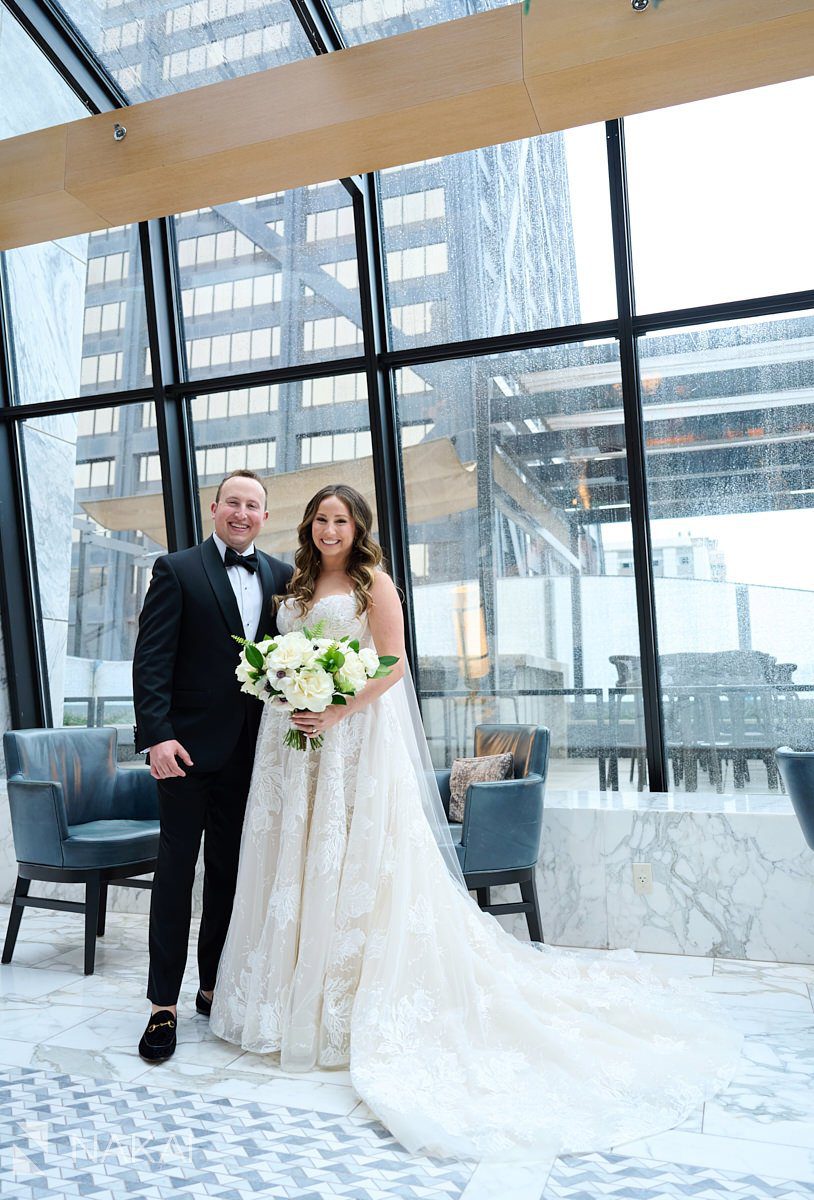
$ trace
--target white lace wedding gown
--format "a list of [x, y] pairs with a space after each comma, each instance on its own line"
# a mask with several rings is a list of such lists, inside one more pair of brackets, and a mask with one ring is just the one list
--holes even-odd
[[[235, 905], [214, 991], [211, 1026], [216, 1035], [254, 1052], [279, 1054], [284, 1069], [349, 1066], [354, 1089], [409, 1151], [474, 1159], [531, 1158], [606, 1148], [677, 1124], [732, 1077], [740, 1042], [690, 980], [661, 982], [630, 958], [595, 962], [564, 950], [531, 947], [509, 935], [452, 881], [423, 812], [405, 741], [396, 683], [389, 692], [329, 730], [321, 752], [285, 749], [288, 714], [265, 707], [243, 831]], [[349, 633], [372, 645], [365, 618], [357, 618], [353, 596], [329, 596], [318, 602], [307, 621], [323, 620], [326, 637]], [[303, 625], [286, 604], [278, 617], [282, 633]]]

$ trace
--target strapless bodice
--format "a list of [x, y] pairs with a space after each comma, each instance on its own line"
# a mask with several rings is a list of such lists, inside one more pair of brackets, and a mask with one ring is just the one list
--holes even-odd
[[301, 614], [298, 606], [292, 598], [288, 597], [281, 603], [277, 616], [278, 630], [283, 634], [306, 628], [312, 629], [320, 623], [322, 630], [321, 636], [335, 638], [346, 636], [357, 638], [362, 642], [367, 640], [368, 624], [366, 613], [359, 616], [356, 610], [356, 596], [352, 593], [339, 593], [324, 596], [316, 601], [306, 613]]

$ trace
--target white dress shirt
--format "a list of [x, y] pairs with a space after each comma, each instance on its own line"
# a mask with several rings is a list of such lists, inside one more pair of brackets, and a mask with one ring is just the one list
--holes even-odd
[[[259, 571], [253, 573], [240, 566], [234, 565], [227, 569], [227, 575], [238, 605], [245, 636], [248, 640], [254, 640], [259, 625], [262, 610], [263, 594]], [[214, 532], [213, 538], [223, 561], [228, 545]], [[254, 542], [242, 553], [249, 554], [254, 550]]]

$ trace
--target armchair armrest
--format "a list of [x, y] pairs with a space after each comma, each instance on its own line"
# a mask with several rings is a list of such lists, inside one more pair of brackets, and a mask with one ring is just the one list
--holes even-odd
[[447, 819], [449, 819], [450, 795], [450, 780], [451, 772], [448, 768], [447, 770], [435, 770], [435, 777]]
[[519, 869], [535, 865], [539, 855], [544, 801], [544, 781], [540, 775], [531, 774], [523, 778], [471, 784], [467, 790], [461, 841], [464, 857], [463, 872]]
[[124, 769], [117, 768], [114, 781], [113, 814], [118, 819], [155, 820], [159, 819], [159, 806], [157, 782], [150, 773], [149, 769], [141, 768]]
[[54, 781], [34, 781], [12, 776], [7, 783], [8, 794], [15, 851], [17, 861], [58, 867], [63, 865], [62, 843], [68, 836], [68, 826], [62, 784]]

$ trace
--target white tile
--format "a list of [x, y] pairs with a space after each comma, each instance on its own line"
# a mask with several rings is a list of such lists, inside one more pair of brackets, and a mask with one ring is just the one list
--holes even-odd
[[2, 1030], [7, 1039], [29, 1041], [35, 1036], [41, 1041], [46, 1041], [61, 1034], [74, 1026], [100, 1015], [100, 1010], [78, 1005], [57, 1005], [44, 1001], [39, 1002], [25, 1001], [17, 1004], [3, 1003]]
[[232, 1064], [233, 1070], [270, 1079], [284, 1078], [307, 1082], [324, 1083], [343, 1086], [351, 1086], [351, 1075], [348, 1069], [316, 1069], [306, 1072], [285, 1072], [273, 1055], [260, 1055], [245, 1051]]
[[134, 1077], [135, 1081], [151, 1089], [162, 1089], [194, 1092], [204, 1094], [210, 1092], [215, 1085], [224, 1080], [223, 1067], [209, 1067], [179, 1060], [174, 1055], [170, 1060], [160, 1063], [146, 1064], [141, 1059], [142, 1073]]
[[[101, 1050], [105, 1052], [135, 1053], [136, 1046], [146, 1023], [146, 1014], [133, 1011], [91, 1010], [88, 1015], [80, 1018], [58, 1035], [42, 1037], [41, 1042], [53, 1047], [66, 1047], [86, 1051]], [[82, 1005], [64, 1006], [67, 1011], [83, 1012]]]
[[814, 1149], [752, 1141], [741, 1137], [727, 1137], [708, 1134], [669, 1131], [664, 1133], [614, 1147], [612, 1153], [665, 1162], [690, 1165], [723, 1171], [736, 1171], [740, 1174], [752, 1174], [756, 1176], [808, 1182], [814, 1182]]
[[[51, 1047], [58, 1046], [94, 1051], [101, 1047], [105, 1053], [118, 1053], [137, 1057], [137, 1046], [148, 1020], [149, 1009], [146, 1005], [144, 1010], [105, 1010], [75, 1025], [59, 1036], [46, 1039]], [[178, 1040], [174, 1058], [206, 1067], [226, 1066], [241, 1054], [239, 1049], [221, 1041], [209, 1033], [208, 1025], [204, 1028], [196, 1027], [192, 1021], [179, 1020], [177, 1032]]]
[[145, 1065], [135, 1050], [129, 1053], [100, 1046], [93, 1050], [44, 1042], [36, 1046], [29, 1065], [74, 1076], [97, 1080], [113, 1080], [131, 1082], [143, 1073]]
[[54, 1002], [65, 1004], [79, 1004], [92, 1005], [102, 1009], [125, 1010], [131, 1012], [142, 1011], [145, 1025], [150, 1008], [146, 995], [146, 979], [137, 981], [129, 977], [118, 977], [95, 974], [91, 976], [74, 977], [71, 983], [59, 988], [51, 997]]
[[784, 1147], [792, 1146], [814, 1150], [814, 1121], [789, 1121], [767, 1116], [761, 1119], [747, 1117], [732, 1113], [713, 1102], [706, 1106], [704, 1120], [704, 1136], [711, 1135], [754, 1142], [769, 1143]]
[[214, 1093], [240, 1100], [254, 1100], [259, 1102], [339, 1115], [348, 1115], [357, 1106], [359, 1098], [352, 1088], [326, 1084], [318, 1084], [281, 1078], [262, 1084], [253, 1079], [224, 1079], [210, 1090]]
[[[110, 978], [126, 978], [146, 985], [147, 975], [147, 957], [142, 951], [127, 944], [114, 945], [110, 943], [103, 946], [97, 943], [95, 963], [95, 973]], [[48, 969], [54, 967], [59, 969], [74, 968], [77, 974], [83, 975], [84, 959], [84, 950], [81, 944], [70, 950], [65, 951], [48, 962]]]
[[36, 1043], [4, 1038], [0, 1040], [0, 1067], [29, 1066], [37, 1048]]
[[14, 962], [0, 966], [0, 997], [5, 1005], [36, 999], [57, 991], [76, 982], [76, 975], [62, 971], [16, 965]]
[[531, 1164], [497, 1163], [482, 1163], [476, 1169], [469, 1183], [462, 1194], [461, 1200], [540, 1200], [541, 1196], [555, 1159]]
[[698, 984], [705, 992], [717, 996], [726, 1006], [735, 1005], [813, 1014], [810, 995], [805, 983], [793, 980], [778, 981], [744, 974], [716, 974]]
[[375, 1115], [362, 1100], [357, 1105], [352, 1111], [353, 1118], [362, 1121], [374, 1121], [379, 1119]]
[[[7, 965], [28, 966], [39, 965], [64, 952], [64, 947], [53, 941], [47, 940], [28, 941], [18, 936], [13, 955], [12, 963]], [[4, 924], [0, 916], [0, 927]]]
[[736, 976], [741, 975], [751, 978], [780, 983], [788, 981], [795, 981], [808, 984], [814, 984], [814, 965], [804, 964], [724, 959], [716, 958], [714, 975]]
[[639, 958], [643, 964], [649, 967], [661, 977], [676, 977], [680, 976], [701, 977], [712, 976], [715, 960], [710, 957], [676, 954], [666, 954], [646, 952], [637, 952]]

